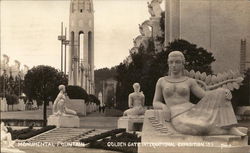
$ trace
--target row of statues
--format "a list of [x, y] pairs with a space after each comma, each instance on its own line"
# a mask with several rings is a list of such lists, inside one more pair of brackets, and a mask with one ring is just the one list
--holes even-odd
[[[185, 76], [184, 73], [185, 58], [182, 52], [178, 51], [174, 51], [169, 54], [168, 59], [169, 72], [167, 76], [162, 77], [157, 81], [153, 100], [153, 108], [156, 110], [162, 110], [164, 113], [164, 120], [170, 123], [176, 131], [178, 133], [190, 135], [224, 135], [228, 134], [231, 135], [244, 136], [246, 135], [245, 131], [247, 131], [242, 127], [236, 127], [237, 121], [232, 105], [230, 101], [232, 97], [230, 90], [222, 88], [218, 88], [213, 90], [205, 90], [200, 87], [195, 79]], [[132, 116], [143, 115], [145, 111], [144, 108], [144, 104], [145, 98], [142, 92], [140, 92], [140, 87], [139, 83], [133, 84], [134, 92], [130, 94], [128, 99], [130, 108], [124, 112], [124, 116]], [[194, 104], [189, 101], [191, 92], [196, 96], [201, 99], [197, 104]]]
[[3, 54], [3, 59], [0, 61], [1, 63], [2, 68], [0, 72], [0, 75], [7, 75], [9, 77], [11, 74], [14, 78], [18, 76], [20, 76], [23, 80], [24, 78], [24, 77], [27, 73], [29, 69], [30, 68], [26, 65], [23, 65], [23, 69], [20, 69], [21, 64], [18, 60], [14, 60], [14, 65], [9, 66], [9, 59], [10, 59], [8, 55]]

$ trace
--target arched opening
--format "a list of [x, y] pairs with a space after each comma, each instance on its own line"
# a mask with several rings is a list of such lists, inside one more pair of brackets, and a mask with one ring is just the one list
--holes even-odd
[[92, 33], [90, 30], [88, 33], [88, 66], [89, 70], [88, 72], [89, 76], [88, 80], [89, 78], [88, 86], [88, 90], [90, 94], [91, 83], [92, 77], [92, 74], [93, 76], [92, 71], [93, 53], [93, 49], [92, 42], [93, 44], [92, 39]]
[[80, 85], [83, 86], [84, 84], [84, 33], [85, 32], [81, 31], [79, 33], [79, 42], [78, 40], [79, 44], [78, 43], [79, 47], [79, 61], [80, 63], [79, 62], [80, 70], [79, 76], [80, 80]]
[[[75, 56], [74, 51], [74, 34], [73, 30], [70, 34], [70, 47], [71, 53], [70, 53], [72, 57], [70, 58], [74, 58], [74, 54]], [[71, 71], [73, 69], [72, 67]]]
[[92, 33], [90, 30], [88, 33], [88, 64], [91, 65], [92, 61]]
[[75, 35], [73, 31], [71, 31], [70, 36], [70, 44], [71, 42], [70, 48], [71, 52], [70, 54], [71, 58], [70, 61], [71, 59], [70, 69], [71, 71], [69, 73], [71, 77], [72, 82], [73, 80], [73, 82], [71, 83], [76, 84], [76, 75], [77, 71], [75, 69], [77, 65], [76, 66], [75, 58], [76, 54], [75, 56], [74, 40], [75, 36], [73, 35]]
[[84, 56], [84, 34], [81, 30], [79, 33], [79, 57], [80, 61], [82, 61]]

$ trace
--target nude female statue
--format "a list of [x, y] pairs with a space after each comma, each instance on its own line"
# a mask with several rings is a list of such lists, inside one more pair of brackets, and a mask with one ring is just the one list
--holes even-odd
[[64, 85], [59, 85], [59, 87], [58, 87], [60, 91], [55, 100], [53, 106], [53, 114], [56, 115], [65, 115], [67, 114], [72, 115], [76, 115], [77, 113], [73, 110], [67, 108], [66, 105], [66, 101], [69, 99], [66, 94], [66, 90]]
[[145, 98], [143, 93], [141, 92], [140, 91], [140, 87], [139, 83], [135, 83], [133, 84], [134, 92], [130, 94], [129, 95], [128, 100], [128, 104], [130, 109], [126, 110], [123, 115], [125, 116], [129, 116], [144, 115], [145, 111], [143, 107], [144, 105]]
[[[168, 55], [169, 75], [162, 77], [157, 81], [153, 103], [154, 109], [161, 109], [165, 112], [169, 114], [172, 125], [176, 131], [183, 134], [196, 135], [211, 135], [230, 134], [240, 136], [245, 136], [246, 134], [236, 127], [237, 122], [230, 100], [232, 96], [230, 91], [226, 89], [220, 88], [210, 91], [205, 91], [197, 84], [196, 80], [188, 77], [184, 75], [184, 70], [185, 58], [183, 54], [179, 51], [173, 51]], [[189, 100], [190, 96], [190, 92], [202, 99], [196, 104], [192, 104]]]

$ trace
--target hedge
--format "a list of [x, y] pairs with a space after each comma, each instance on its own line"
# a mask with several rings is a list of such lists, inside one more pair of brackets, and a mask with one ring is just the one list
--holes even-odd
[[119, 133], [124, 132], [127, 130], [125, 129], [113, 129], [115, 130], [108, 131], [94, 136], [82, 139], [79, 141], [86, 144], [87, 143], [92, 143], [100, 139], [101, 139], [111, 136], [115, 135]]
[[70, 85], [66, 87], [66, 91], [70, 99], [85, 99], [83, 100], [88, 101], [88, 95], [86, 91], [82, 88], [79, 86], [72, 86]]
[[22, 140], [27, 139], [42, 133], [50, 130], [56, 128], [56, 126], [52, 125], [44, 127], [43, 127], [40, 129], [33, 129], [33, 127], [31, 126], [27, 128], [19, 130], [12, 130], [12, 128], [8, 127], [8, 131], [11, 133], [12, 137], [13, 140], [18, 139]]
[[[136, 145], [134, 146], [130, 144], [134, 144], [132, 143], [139, 144], [137, 143], [141, 142], [141, 137], [138, 137], [135, 133], [131, 134], [131, 133], [124, 132], [120, 135], [118, 136], [114, 135], [110, 137], [112, 138], [106, 138], [101, 141], [96, 141], [92, 143], [90, 143], [90, 148], [102, 149], [114, 151], [124, 152], [133, 153], [137, 153], [138, 151], [138, 146]], [[126, 144], [127, 145], [117, 146], [109, 146], [106, 144], [110, 143], [111, 141], [114, 144], [119, 144], [117, 143], [122, 142]]]

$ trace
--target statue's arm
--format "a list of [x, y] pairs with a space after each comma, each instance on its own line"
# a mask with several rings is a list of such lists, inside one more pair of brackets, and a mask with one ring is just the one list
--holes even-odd
[[67, 93], [65, 93], [65, 100], [68, 101], [70, 100], [69, 95], [68, 97]]
[[3, 132], [4, 130], [7, 134], [8, 130], [6, 126], [5, 126], [3, 126], [2, 128]]
[[133, 102], [132, 95], [130, 93], [128, 99], [128, 104], [129, 108], [132, 108], [133, 106]]
[[157, 82], [156, 84], [154, 97], [153, 101], [153, 105], [154, 109], [164, 109], [162, 108], [166, 105], [164, 104], [163, 103], [162, 87], [161, 86], [162, 82], [162, 78], [160, 78]]
[[143, 95], [142, 100], [142, 106], [146, 105], [145, 104], [145, 97], [143, 93], [142, 97]]
[[205, 96], [206, 92], [206, 91], [199, 86], [195, 79], [190, 78], [191, 86], [190, 86], [192, 93], [196, 96], [201, 99], [202, 98]]

